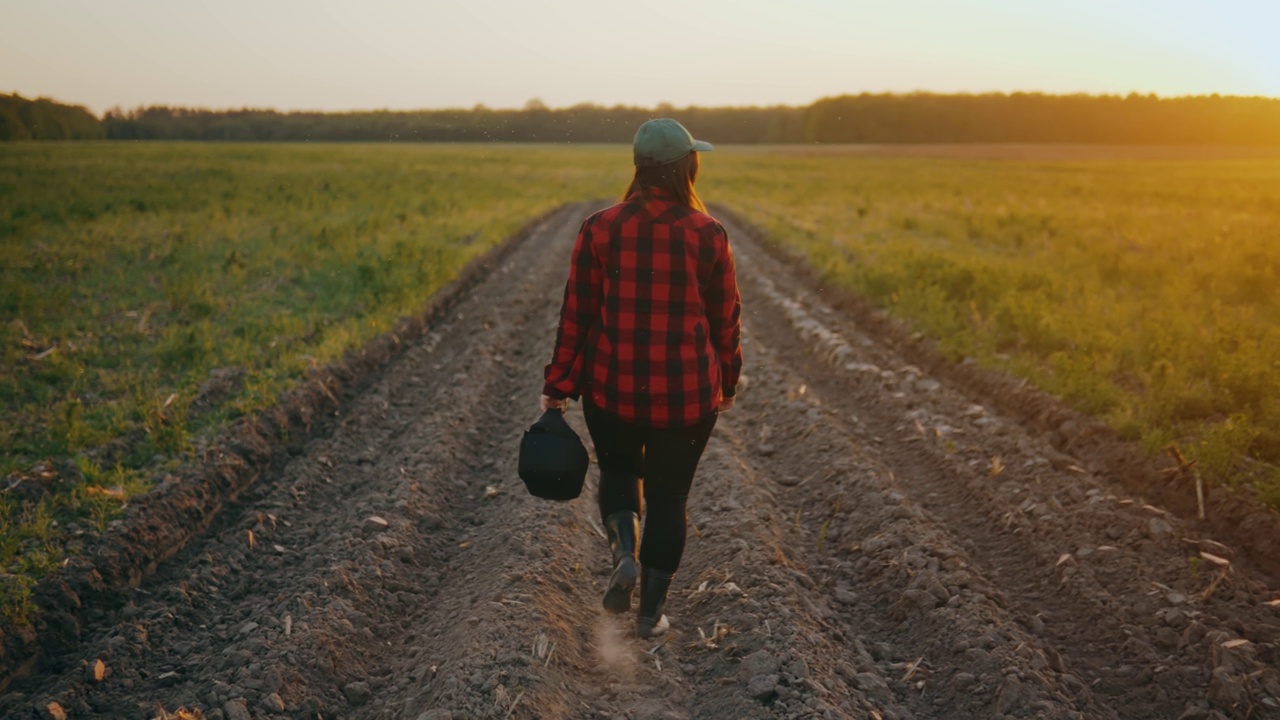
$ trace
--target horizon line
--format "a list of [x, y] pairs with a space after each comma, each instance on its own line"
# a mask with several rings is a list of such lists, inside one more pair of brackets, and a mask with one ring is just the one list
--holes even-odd
[[877, 96], [927, 96], [950, 97], [1028, 96], [1114, 98], [1126, 99], [1133, 97], [1163, 100], [1206, 99], [1210, 98], [1264, 100], [1280, 101], [1280, 96], [1253, 94], [1194, 93], [1171, 95], [1133, 90], [1126, 93], [1114, 92], [1052, 92], [1041, 90], [994, 90], [947, 92], [921, 89], [906, 91], [874, 91], [866, 90], [825, 95], [804, 104], [773, 103], [767, 104], [684, 105], [662, 102], [651, 105], [636, 105], [624, 103], [605, 104], [592, 101], [582, 101], [567, 105], [549, 106], [536, 96], [519, 106], [491, 106], [481, 101], [470, 106], [356, 107], [341, 109], [297, 108], [282, 109], [274, 107], [246, 105], [222, 107], [157, 103], [141, 104], [127, 108], [116, 104], [97, 114], [85, 104], [42, 95], [30, 96], [13, 89], [8, 95], [36, 101], [42, 100], [84, 109], [96, 117], [105, 118], [108, 113], [163, 108], [215, 113], [240, 112], [272, 112], [280, 114], [337, 114], [442, 112], [520, 112], [535, 109], [556, 112], [588, 108], [611, 109], [687, 111], [694, 110], [803, 109], [823, 101], [844, 97]]

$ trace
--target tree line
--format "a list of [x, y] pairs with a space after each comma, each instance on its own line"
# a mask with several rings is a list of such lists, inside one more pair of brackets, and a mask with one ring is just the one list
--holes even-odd
[[501, 110], [479, 107], [468, 110], [321, 112], [282, 112], [252, 109], [223, 111], [162, 107], [149, 107], [126, 112], [108, 111], [103, 122], [109, 137], [118, 139], [347, 141], [538, 142], [616, 143], [630, 141], [638, 124], [654, 117], [671, 116], [722, 143], [788, 142], [798, 135], [804, 109], [787, 107], [751, 108], [649, 108], [585, 105], [553, 110], [532, 102], [523, 110]]
[[944, 95], [919, 93], [908, 95], [870, 95], [846, 96], [820, 100], [806, 109], [803, 141], [838, 143], [892, 143], [905, 142], [1100, 143], [1174, 145], [1193, 144], [1280, 145], [1280, 98], [1221, 96], [1217, 95], [1163, 98], [1152, 95], [1105, 96], [1029, 94]]
[[[554, 110], [535, 100], [521, 109], [500, 110], [484, 108], [410, 111], [282, 112], [266, 109], [216, 110], [160, 106], [108, 111], [100, 121], [81, 107], [7, 96], [27, 104], [12, 111], [0, 103], [0, 139], [101, 138], [124, 140], [279, 141], [629, 142], [638, 124], [653, 117], [668, 116], [680, 120], [696, 134], [723, 143], [1078, 143], [1280, 145], [1280, 98], [1225, 96], [1158, 97], [1153, 95], [1053, 95], [1037, 93], [941, 94], [863, 94], [825, 98], [807, 106], [646, 108], [586, 104]], [[22, 118], [24, 112], [39, 122], [26, 122], [15, 135], [9, 115]]]
[[61, 104], [45, 98], [28, 99], [16, 94], [0, 95], [0, 140], [72, 140], [101, 139], [107, 137], [107, 129], [104, 123], [82, 106]]

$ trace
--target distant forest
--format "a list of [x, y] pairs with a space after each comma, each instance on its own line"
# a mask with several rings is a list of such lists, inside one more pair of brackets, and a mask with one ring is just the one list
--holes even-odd
[[254, 141], [629, 142], [638, 124], [651, 117], [670, 116], [687, 125], [696, 135], [724, 143], [1046, 143], [1280, 145], [1280, 98], [1213, 96], [1162, 98], [1152, 95], [1050, 95], [1035, 93], [956, 95], [913, 93], [849, 95], [823, 99], [805, 107], [677, 108], [665, 105], [654, 108], [584, 105], [554, 110], [535, 100], [520, 110], [495, 110], [480, 106], [467, 110], [373, 111], [328, 113], [263, 110], [213, 110], [153, 106], [126, 111], [112, 110], [99, 120], [82, 107], [0, 95], [0, 140], [69, 139]]
[[14, 95], [0, 95], [0, 140], [77, 140], [100, 139], [108, 137], [104, 123], [82, 106], [66, 105], [42, 98], [33, 100]]

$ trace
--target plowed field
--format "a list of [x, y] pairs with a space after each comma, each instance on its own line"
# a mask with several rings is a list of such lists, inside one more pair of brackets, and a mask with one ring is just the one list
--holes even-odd
[[[810, 281], [730, 222], [744, 300], [745, 383], [737, 407], [719, 419], [690, 499], [691, 538], [667, 608], [674, 630], [660, 642], [634, 640], [629, 622], [600, 610], [609, 557], [590, 496], [562, 506], [529, 498], [515, 473], [519, 434], [535, 417], [542, 367], [550, 352], [574, 231], [590, 206], [564, 208], [534, 228], [424, 331], [287, 442], [250, 486], [110, 612], [88, 613], [76, 648], [45, 656], [35, 674], [15, 680], [0, 701], [2, 717], [49, 717], [52, 701], [70, 717], [149, 718], [184, 707], [210, 718], [884, 718], [1235, 718], [1280, 716], [1280, 614], [1267, 570], [1230, 541], [1221, 545], [1115, 476], [1100, 458], [1073, 451], [1083, 427], [1068, 418], [1046, 433], [1004, 411], [1017, 397], [998, 397], [895, 349], [903, 346], [828, 304]], [[568, 419], [587, 438], [577, 408]]]

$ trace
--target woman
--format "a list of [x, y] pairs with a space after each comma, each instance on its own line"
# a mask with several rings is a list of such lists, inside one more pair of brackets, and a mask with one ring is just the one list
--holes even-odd
[[[568, 399], [580, 398], [600, 468], [599, 507], [613, 556], [613, 571], [602, 603], [610, 613], [628, 612], [637, 578], [641, 586], [636, 631], [641, 638], [664, 633], [670, 625], [662, 612], [670, 584], [682, 557], [686, 536], [686, 501], [697, 465], [719, 413], [732, 407], [741, 366], [739, 294], [726, 230], [708, 214], [694, 190], [700, 151], [712, 150], [673, 119], [657, 119], [641, 124], [633, 142], [635, 174], [622, 202], [591, 216], [583, 223], [575, 244], [552, 362], [546, 366], [541, 408], [567, 408]], [[642, 489], [646, 511], [642, 542], [637, 546]]]

